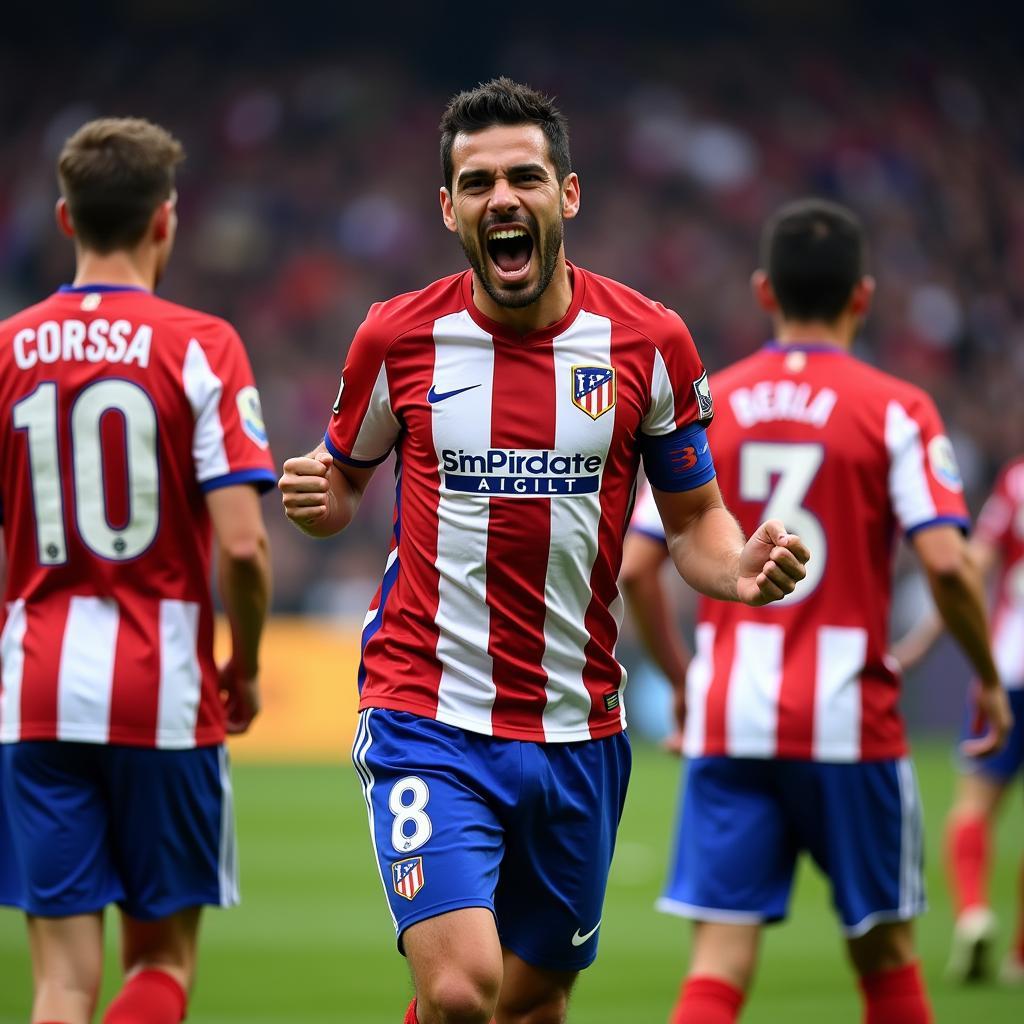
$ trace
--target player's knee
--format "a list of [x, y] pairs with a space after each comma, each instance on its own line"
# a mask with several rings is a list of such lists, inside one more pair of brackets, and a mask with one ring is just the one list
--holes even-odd
[[432, 1024], [486, 1024], [492, 1019], [500, 985], [500, 977], [493, 977], [490, 972], [482, 971], [473, 973], [454, 969], [442, 971], [417, 993], [421, 1019], [425, 1017]]
[[912, 931], [908, 922], [879, 925], [865, 935], [849, 942], [850, 955], [856, 970], [861, 976], [899, 969], [913, 962], [916, 958]]

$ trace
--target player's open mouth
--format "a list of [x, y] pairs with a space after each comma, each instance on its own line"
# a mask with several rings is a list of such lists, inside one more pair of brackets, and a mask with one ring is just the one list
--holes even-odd
[[486, 246], [491, 262], [501, 280], [507, 283], [515, 283], [526, 277], [529, 273], [534, 245], [533, 240], [527, 229], [519, 225], [496, 225], [487, 233]]

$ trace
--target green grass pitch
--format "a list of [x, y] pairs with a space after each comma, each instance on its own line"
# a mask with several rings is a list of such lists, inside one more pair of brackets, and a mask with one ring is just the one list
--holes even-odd
[[[234, 770], [245, 903], [235, 911], [209, 911], [204, 924], [200, 972], [189, 1019], [194, 1024], [398, 1024], [411, 991], [403, 961], [396, 953], [380, 882], [371, 860], [363, 802], [348, 760], [327, 766], [241, 765]], [[633, 779], [608, 893], [597, 964], [581, 976], [568, 1017], [573, 1024], [663, 1024], [687, 956], [687, 925], [651, 909], [662, 879], [678, 784], [678, 764], [654, 749], [637, 745]], [[811, 865], [804, 865], [789, 922], [767, 931], [759, 977], [742, 1024], [812, 1024], [860, 1021], [860, 1007], [823, 886]], [[953, 780], [949, 745], [933, 742], [917, 744], [916, 757], [927, 812], [930, 912], [918, 925], [919, 943], [939, 1023], [1019, 1024], [1024, 1018], [1024, 989], [954, 988], [941, 978], [952, 917], [940, 872], [939, 841]], [[20, 915], [0, 910], [0, 1024], [27, 1021], [30, 1001], [29, 970]], [[1001, 918], [1000, 958], [1009, 938], [1016, 875], [1024, 842], [1019, 784], [998, 831], [999, 858], [993, 896]], [[103, 1002], [116, 987], [115, 917], [109, 917], [111, 944]]]

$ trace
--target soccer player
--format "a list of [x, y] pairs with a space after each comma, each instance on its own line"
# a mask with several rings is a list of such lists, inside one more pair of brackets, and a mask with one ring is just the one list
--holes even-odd
[[603, 896], [630, 763], [622, 700], [624, 673], [614, 656], [619, 600], [616, 580], [638, 461], [661, 490], [678, 568], [692, 586], [724, 599], [759, 605], [783, 597], [804, 574], [805, 545], [775, 523], [764, 524], [747, 543], [721, 502], [703, 427], [713, 411], [704, 370], [680, 317], [628, 288], [566, 263], [562, 224], [580, 209], [580, 183], [570, 164], [566, 121], [547, 97], [504, 78], [453, 97], [441, 121], [441, 211], [445, 226], [459, 237], [471, 269], [373, 307], [352, 342], [325, 442], [311, 455], [287, 460], [280, 485], [288, 518], [312, 537], [331, 535], [348, 526], [375, 466], [397, 449], [394, 541], [363, 634], [360, 718], [352, 756], [364, 790], [378, 868], [417, 993], [404, 1018], [407, 1024], [547, 1023], [563, 1021], [572, 981], [595, 957]]
[[[0, 324], [0, 491], [7, 562], [0, 712], [3, 799], [15, 853], [17, 903], [26, 912], [35, 986], [32, 1022], [91, 1022], [101, 980], [104, 906], [114, 901], [120, 907], [124, 985], [102, 1018], [108, 1024], [171, 1024], [183, 1019], [194, 971], [201, 906], [237, 903], [237, 866], [225, 731], [243, 732], [258, 710], [258, 649], [269, 593], [268, 551], [258, 496], [276, 478], [248, 361], [238, 335], [222, 320], [158, 299], [153, 293], [170, 256], [176, 229], [174, 175], [183, 147], [162, 128], [140, 119], [102, 119], [86, 124], [68, 139], [59, 157], [58, 226], [75, 241], [75, 282]], [[219, 590], [231, 628], [232, 655], [225, 665], [215, 665], [210, 585], [211, 529], [217, 552]]]
[[[979, 516], [969, 547], [982, 574], [988, 576], [998, 569], [993, 627], [993, 645], [996, 664], [1008, 692], [1015, 723], [1005, 748], [997, 754], [983, 759], [962, 758], [955, 800], [947, 821], [946, 858], [957, 916], [947, 972], [955, 981], [980, 980], [989, 973], [988, 956], [998, 925], [988, 897], [991, 833], [995, 816], [1015, 777], [1020, 777], [1024, 764], [1024, 456], [1005, 466]], [[892, 654], [905, 669], [917, 663], [942, 632], [942, 620], [932, 614], [893, 647]], [[1000, 969], [1000, 978], [1009, 983], [1024, 983], [1024, 866], [1022, 862], [1015, 939]], [[972, 725], [970, 712], [967, 717], [968, 734]]]
[[[962, 535], [968, 519], [952, 450], [932, 401], [919, 389], [857, 361], [849, 350], [872, 297], [862, 229], [849, 210], [810, 198], [785, 206], [768, 222], [763, 239], [763, 268], [752, 277], [755, 296], [774, 321], [775, 341], [711, 379], [718, 406], [712, 436], [724, 496], [743, 526], [766, 514], [800, 533], [815, 555], [794, 595], [761, 612], [702, 599], [687, 684], [684, 750], [689, 759], [673, 866], [660, 908], [696, 920], [691, 968], [671, 1018], [673, 1024], [728, 1024], [736, 1019], [754, 974], [762, 926], [785, 917], [797, 855], [806, 849], [827, 876], [866, 1005], [866, 1024], [921, 1024], [932, 1019], [914, 951], [911, 920], [924, 909], [920, 802], [898, 710], [899, 679], [886, 659], [893, 537], [904, 533], [923, 564], [943, 617], [974, 663], [981, 681], [976, 700], [990, 730], [969, 746], [974, 754], [996, 749], [1009, 729], [1010, 713], [989, 649], [981, 584]], [[628, 542], [623, 571], [627, 579], [651, 570], [651, 540], [636, 533]], [[642, 610], [644, 587], [631, 586]], [[657, 524], [649, 515], [643, 522], [648, 534]]]

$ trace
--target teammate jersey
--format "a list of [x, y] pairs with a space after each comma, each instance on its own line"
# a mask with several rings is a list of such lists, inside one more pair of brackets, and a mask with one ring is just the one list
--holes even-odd
[[664, 436], [710, 415], [707, 379], [688, 332], [677, 314], [616, 283], [574, 267], [571, 307], [556, 325], [519, 337], [481, 314], [472, 300], [472, 274], [465, 272], [373, 307], [351, 346], [325, 443], [337, 460], [358, 466], [375, 465], [397, 447], [394, 537], [380, 590], [371, 605], [364, 630], [360, 706], [403, 710], [483, 734], [534, 741], [571, 741], [617, 733], [626, 724], [620, 696], [626, 675], [613, 654], [622, 612], [617, 580], [643, 435]]
[[141, 289], [95, 285], [67, 288], [0, 324], [0, 494], [7, 561], [4, 626], [0, 643], [0, 741], [61, 740], [177, 748], [218, 743], [225, 735], [212, 648], [213, 621], [209, 586], [211, 527], [203, 492], [236, 483], [270, 487], [275, 477], [250, 366], [238, 336], [226, 322], [164, 301]]
[[1001, 472], [991, 495], [983, 507], [977, 521], [976, 535], [995, 549], [999, 557], [1000, 567], [996, 592], [996, 605], [993, 622], [993, 651], [1001, 679], [1008, 689], [1024, 689], [1024, 456], [1009, 463]]
[[[806, 542], [811, 552], [806, 579], [784, 600], [759, 609], [702, 598], [699, 606], [695, 653], [687, 675], [688, 707], [684, 749], [688, 756], [787, 757], [836, 762], [902, 757], [907, 746], [898, 706], [899, 680], [886, 660], [894, 541], [898, 535], [948, 521], [966, 529], [968, 521], [956, 460], [934, 404], [922, 390], [862, 363], [836, 347], [771, 345], [711, 378], [717, 409], [710, 433], [723, 497], [748, 535], [765, 519], [777, 518]], [[639, 502], [633, 524], [651, 535], [665, 537], [650, 493]]]

